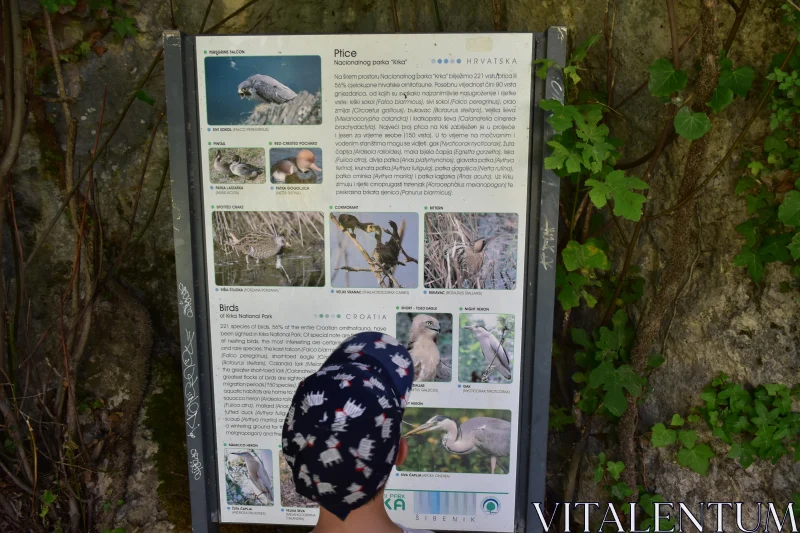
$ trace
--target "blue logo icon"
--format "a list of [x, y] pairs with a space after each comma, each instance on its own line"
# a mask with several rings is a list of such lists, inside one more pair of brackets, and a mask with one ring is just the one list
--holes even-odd
[[494, 515], [499, 513], [501, 507], [499, 502], [496, 498], [492, 497], [488, 497], [483, 500], [481, 504], [481, 508], [484, 513], [488, 515]]

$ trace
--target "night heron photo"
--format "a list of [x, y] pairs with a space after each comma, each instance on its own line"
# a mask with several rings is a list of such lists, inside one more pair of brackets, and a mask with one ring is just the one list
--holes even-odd
[[260, 459], [255, 456], [251, 451], [239, 451], [231, 454], [240, 457], [244, 460], [247, 471], [247, 476], [253, 486], [256, 501], [263, 496], [269, 506], [274, 502], [273, 487], [272, 480], [265, 468], [265, 466]]
[[504, 346], [498, 338], [484, 327], [479, 325], [469, 325], [462, 328], [470, 331], [477, 337], [481, 351], [486, 361], [487, 365], [483, 375], [488, 378], [495, 370], [506, 379], [511, 379], [511, 365], [510, 360]]
[[444, 432], [441, 442], [442, 447], [450, 453], [458, 455], [464, 455], [475, 453], [490, 457], [491, 472], [493, 475], [498, 465], [505, 474], [509, 470], [497, 462], [498, 457], [510, 457], [511, 427], [510, 421], [489, 417], [479, 417], [471, 418], [460, 424], [454, 419], [441, 415], [435, 415], [426, 422], [406, 433], [403, 438], [438, 430]]

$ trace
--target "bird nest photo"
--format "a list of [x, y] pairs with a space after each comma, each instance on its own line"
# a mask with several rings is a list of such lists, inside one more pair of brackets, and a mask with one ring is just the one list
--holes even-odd
[[321, 287], [325, 285], [325, 256], [323, 212], [245, 212], [213, 211], [212, 222], [215, 284], [219, 286], [292, 286]]
[[211, 125], [316, 125], [322, 123], [321, 74], [321, 60], [319, 56], [221, 56], [205, 58], [205, 88], [207, 123]]
[[330, 242], [331, 262], [331, 283], [332, 287], [363, 288], [371, 287], [388, 288], [414, 288], [418, 286], [419, 272], [418, 262], [419, 244], [419, 216], [415, 213], [330, 213], [331, 238]]
[[425, 213], [425, 245], [424, 284], [425, 288], [452, 289], [484, 289], [511, 290], [516, 288], [518, 247], [518, 215], [506, 213]]
[[322, 155], [321, 148], [281, 148], [270, 148], [270, 178], [272, 183], [281, 184], [319, 184], [323, 182]]
[[452, 315], [445, 313], [434, 313], [430, 314], [416, 313], [396, 313], [396, 336], [400, 343], [406, 346], [412, 358], [414, 366], [414, 382], [450, 382], [452, 375], [452, 350], [453, 346], [452, 325]]
[[270, 506], [274, 505], [274, 495], [272, 469], [272, 451], [263, 449], [244, 449], [238, 450], [226, 449], [225, 478], [226, 500], [229, 505]]
[[506, 474], [510, 471], [511, 411], [486, 409], [416, 408], [406, 408], [402, 424], [407, 430], [405, 434], [409, 449], [407, 459], [398, 469], [402, 471], [492, 474]]
[[265, 152], [264, 148], [220, 148], [209, 150], [209, 172], [210, 182], [216, 184], [266, 184]]
[[507, 384], [513, 381], [513, 359], [515, 340], [515, 316], [510, 314], [460, 314], [459, 322], [458, 381], [464, 383], [490, 383]]

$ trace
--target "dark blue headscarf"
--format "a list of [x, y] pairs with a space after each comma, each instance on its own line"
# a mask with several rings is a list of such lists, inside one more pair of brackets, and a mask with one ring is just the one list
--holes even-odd
[[283, 428], [283, 454], [292, 470], [295, 487], [298, 493], [319, 503], [322, 507], [344, 520], [351, 511], [370, 501], [385, 484], [395, 462], [401, 433], [400, 425], [413, 383], [413, 362], [408, 352], [394, 337], [376, 332], [363, 332], [348, 338], [330, 356], [318, 371], [302, 381], [295, 392]]

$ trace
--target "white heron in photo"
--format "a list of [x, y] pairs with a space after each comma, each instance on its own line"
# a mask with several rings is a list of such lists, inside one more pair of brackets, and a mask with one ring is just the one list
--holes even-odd
[[485, 327], [477, 325], [463, 326], [463, 329], [467, 329], [473, 332], [477, 338], [482, 352], [488, 366], [484, 372], [485, 377], [489, 375], [496, 369], [505, 379], [511, 379], [511, 367], [510, 360], [504, 347], [498, 339], [489, 331]]
[[268, 505], [271, 505], [274, 501], [272, 480], [266, 470], [264, 465], [260, 459], [256, 457], [249, 451], [242, 451], [240, 452], [232, 452], [232, 454], [241, 457], [245, 462], [249, 479], [255, 488], [256, 500], [262, 495], [266, 497]]

